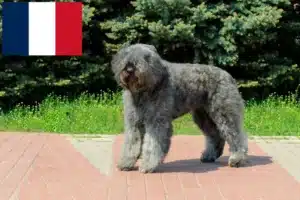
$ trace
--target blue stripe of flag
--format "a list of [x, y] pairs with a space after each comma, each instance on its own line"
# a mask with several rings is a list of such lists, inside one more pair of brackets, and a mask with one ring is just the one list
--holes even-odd
[[3, 20], [2, 25], [2, 32], [3, 36], [2, 45], [2, 53], [4, 56], [11, 55], [16, 55], [27, 56], [29, 53], [29, 40], [28, 42], [29, 34], [29, 4], [25, 2], [17, 2], [19, 3], [11, 2], [4, 2], [2, 5]]

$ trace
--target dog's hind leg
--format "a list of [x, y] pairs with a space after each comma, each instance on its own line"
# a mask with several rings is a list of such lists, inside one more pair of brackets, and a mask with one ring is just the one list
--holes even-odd
[[220, 133], [220, 136], [225, 139], [229, 146], [229, 151], [230, 149], [231, 155], [228, 161], [229, 166], [234, 167], [238, 167], [247, 164], [248, 143], [248, 139], [246, 134], [242, 131], [243, 115], [243, 105], [241, 101], [234, 101], [234, 98], [229, 101], [223, 100], [223, 105], [215, 103], [214, 105], [219, 105], [218, 107], [216, 106], [209, 113], [216, 126]]
[[204, 109], [197, 109], [192, 112], [192, 116], [194, 121], [197, 125], [202, 131], [205, 137], [206, 145], [204, 152], [202, 154], [201, 159], [200, 157], [201, 162], [213, 162], [223, 154], [224, 144], [225, 146], [225, 140], [221, 137], [217, 128], [215, 124]]

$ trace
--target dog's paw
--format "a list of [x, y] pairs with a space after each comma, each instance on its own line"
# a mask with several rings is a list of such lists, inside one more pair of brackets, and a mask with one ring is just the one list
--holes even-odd
[[125, 167], [117, 165], [117, 168], [121, 171], [130, 171], [134, 170], [134, 167]]
[[160, 163], [154, 163], [142, 161], [139, 167], [139, 171], [142, 173], [151, 173], [155, 172], [157, 168]]
[[207, 151], [207, 150], [203, 152], [200, 158], [200, 161], [203, 163], [208, 163], [215, 162], [216, 158], [216, 153], [213, 151]]
[[135, 166], [134, 168], [134, 164], [136, 163], [122, 160], [120, 160], [117, 165], [117, 168], [121, 171], [129, 171], [134, 170]]
[[231, 167], [243, 167], [247, 165], [248, 163], [248, 161], [246, 157], [248, 157], [244, 154], [246, 153], [239, 152], [235, 152], [229, 157], [228, 164]]
[[155, 169], [157, 168], [149, 168], [139, 167], [139, 172], [144, 173], [151, 173], [155, 172]]

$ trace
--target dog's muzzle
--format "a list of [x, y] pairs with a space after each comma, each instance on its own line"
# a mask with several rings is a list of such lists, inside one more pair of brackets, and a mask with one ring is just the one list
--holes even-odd
[[130, 70], [123, 70], [120, 75], [120, 81], [122, 86], [131, 90], [134, 90], [138, 88], [139, 80], [137, 76], [136, 70], [135, 72], [133, 69], [128, 69]]

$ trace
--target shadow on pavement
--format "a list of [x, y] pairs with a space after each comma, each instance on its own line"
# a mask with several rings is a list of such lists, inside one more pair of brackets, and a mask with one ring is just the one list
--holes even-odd
[[[200, 163], [200, 159], [199, 158], [195, 159], [177, 160], [178, 161], [167, 162], [160, 165], [157, 170], [157, 173], [162, 173], [179, 172], [198, 173], [202, 173], [210, 171], [218, 170], [218, 169], [223, 167], [227, 167], [228, 156], [223, 156], [220, 158], [215, 162], [213, 163]], [[245, 166], [243, 168], [248, 167], [266, 165], [273, 163], [271, 157], [267, 156], [259, 156], [249, 155], [248, 158], [249, 163]]]

